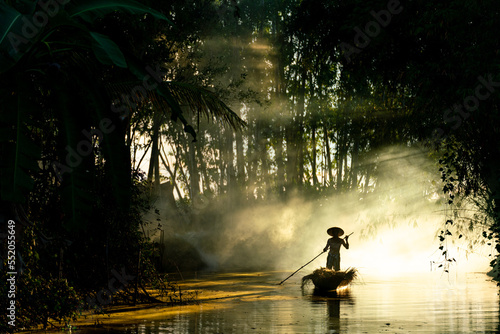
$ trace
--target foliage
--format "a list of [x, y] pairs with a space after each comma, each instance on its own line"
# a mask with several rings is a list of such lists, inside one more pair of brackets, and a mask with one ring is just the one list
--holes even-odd
[[[248, 125], [240, 135], [221, 131], [199, 121], [199, 147], [191, 148], [176, 128], [163, 129], [165, 172], [180, 202], [194, 204], [199, 192], [211, 196], [234, 196], [239, 193], [248, 200], [280, 197], [285, 199], [296, 191], [326, 193], [356, 191], [362, 196], [379, 188], [379, 149], [392, 145], [420, 148], [439, 164], [434, 171], [438, 180], [440, 167], [445, 171], [440, 194], [455, 212], [461, 210], [456, 199], [467, 199], [479, 212], [473, 217], [476, 228], [469, 239], [474, 245], [475, 235], [493, 221], [498, 221], [498, 147], [497, 143], [498, 131], [498, 41], [493, 34], [498, 28], [498, 4], [493, 1], [473, 2], [465, 0], [449, 1], [445, 3], [368, 1], [351, 0], [347, 1], [272, 1], [264, 4], [246, 1], [237, 2], [237, 16], [227, 2], [220, 2], [219, 23], [209, 19], [203, 29], [187, 28], [192, 33], [190, 42], [176, 49], [181, 58], [172, 63], [176, 74], [189, 80], [205, 82], [233, 99], [228, 104], [240, 111]], [[213, 12], [211, 5], [206, 3], [196, 8], [201, 17]], [[468, 229], [469, 224], [455, 221], [455, 225]], [[348, 43], [353, 49], [345, 49]]]
[[[50, 277], [45, 279], [43, 276], [35, 275], [28, 271], [23, 273], [16, 282], [16, 316], [15, 323], [17, 329], [26, 329], [36, 327], [41, 324], [45, 328], [54, 326], [63, 327], [72, 320], [75, 320], [78, 314], [79, 299], [75, 290], [68, 283], [65, 279], [61, 279]], [[3, 332], [10, 332], [13, 328], [7, 324], [11, 319], [7, 319], [7, 312], [3, 312], [0, 330]], [[7, 285], [2, 285], [2, 305], [6, 307]], [[2, 274], [2, 278], [5, 282], [8, 275]]]
[[[122, 113], [117, 113], [115, 99], [118, 89], [108, 89], [115, 83], [134, 82], [132, 88], [119, 92], [137, 100], [136, 91], [148, 87], [149, 93], [141, 103], [152, 103], [161, 117], [182, 123], [184, 131], [196, 139], [196, 131], [187, 121], [181, 108], [181, 103], [193, 104], [193, 109], [209, 117], [220, 118], [236, 127], [244, 125], [240, 119], [210, 91], [178, 83], [167, 82], [160, 68], [145, 63], [135, 54], [117, 43], [119, 39], [104, 33], [101, 23], [120, 14], [146, 22], [153, 18], [172, 25], [165, 15], [136, 1], [80, 1], [76, 0], [67, 3], [14, 1], [0, 2], [1, 23], [0, 28], [0, 125], [1, 129], [0, 152], [5, 158], [0, 165], [0, 196], [2, 227], [5, 217], [12, 217], [17, 223], [17, 238], [24, 241], [17, 247], [23, 292], [34, 294], [18, 300], [27, 317], [22, 324], [28, 328], [39, 323], [47, 324], [48, 318], [65, 321], [75, 315], [74, 290], [87, 296], [108, 287], [113, 272], [129, 270], [128, 278], [139, 274], [140, 250], [148, 244], [139, 231], [142, 214], [150, 205], [142, 178], [132, 171], [127, 135], [130, 116], [137, 106], [126, 105]], [[155, 32], [148, 31], [148, 38], [155, 39]], [[33, 295], [39, 299], [40, 304], [34, 303]]]
[[[211, 199], [231, 199], [231, 205], [278, 198], [286, 201], [299, 191], [313, 198], [354, 191], [362, 198], [381, 188], [380, 149], [392, 145], [423, 147], [440, 163], [443, 196], [456, 213], [468, 200], [482, 210], [474, 219], [475, 230], [455, 216], [447, 218], [440, 239], [485, 230], [495, 221], [486, 235], [488, 242], [497, 242], [499, 234], [498, 102], [498, 6], [497, 2], [459, 0], [436, 3], [417, 1], [402, 4], [392, 15], [381, 18], [391, 2], [377, 0], [319, 1], [172, 1], [159, 3], [150, 1], [73, 1], [49, 9], [54, 13], [29, 39], [23, 35], [27, 24], [41, 8], [39, 4], [22, 1], [1, 1], [0, 42], [0, 152], [5, 158], [0, 164], [0, 194], [3, 207], [14, 206], [22, 219], [23, 233], [35, 246], [31, 255], [40, 259], [29, 264], [34, 276], [57, 277], [62, 264], [64, 276], [80, 290], [96, 295], [109, 281], [111, 269], [138, 271], [142, 262], [142, 281], [163, 286], [151, 263], [152, 247], [141, 232], [141, 213], [150, 209], [149, 201], [165, 188], [171, 205], [163, 217], [194, 222], [210, 218], [197, 216]], [[150, 163], [146, 176], [140, 171], [148, 155]], [[378, 24], [379, 30], [365, 31], [370, 24]], [[132, 292], [125, 289], [123, 298], [131, 298]], [[172, 13], [169, 20], [161, 13]]]
[[[72, 282], [58, 276], [57, 271], [53, 269], [53, 265], [57, 266], [58, 258], [62, 253], [52, 245], [58, 242], [44, 239], [44, 234], [31, 227], [25, 229], [23, 238], [19, 238], [19, 234], [16, 233], [16, 248], [18, 256], [16, 257], [17, 271], [15, 278], [15, 296], [9, 296], [8, 291], [11, 284], [3, 284], [1, 289], [0, 304], [6, 307], [9, 301], [15, 300], [16, 313], [15, 322], [15, 330], [34, 328], [41, 324], [44, 328], [54, 326], [63, 327], [70, 321], [75, 319], [79, 313], [78, 308], [80, 297]], [[2, 314], [1, 328], [2, 332], [10, 332], [14, 327], [8, 325], [7, 311]], [[7, 270], [7, 261], [3, 261], [1, 279], [5, 282], [12, 277]]]
[[[382, 108], [387, 111], [387, 119], [396, 121], [393, 127], [382, 127], [391, 131], [395, 142], [413, 141], [418, 140], [432, 150], [443, 168], [443, 192], [447, 197], [451, 206], [459, 196], [480, 198], [480, 210], [494, 220], [493, 232], [499, 224], [497, 196], [498, 190], [498, 147], [495, 140], [498, 136], [498, 91], [496, 87], [498, 78], [498, 40], [493, 37], [493, 33], [498, 27], [498, 4], [492, 1], [476, 2], [457, 0], [439, 4], [419, 1], [406, 3], [392, 2], [401, 8], [391, 15], [386, 1], [353, 1], [342, 2], [320, 1], [302, 1], [296, 12], [292, 25], [308, 43], [315, 45], [317, 54], [341, 65], [339, 84], [340, 92], [356, 99], [365, 98], [367, 91], [373, 98], [378, 91], [384, 98], [373, 102], [374, 109]], [[400, 97], [395, 109], [389, 106], [385, 97], [393, 94]], [[395, 128], [403, 130], [401, 134], [393, 133]], [[478, 220], [474, 224], [481, 225], [483, 220]]]

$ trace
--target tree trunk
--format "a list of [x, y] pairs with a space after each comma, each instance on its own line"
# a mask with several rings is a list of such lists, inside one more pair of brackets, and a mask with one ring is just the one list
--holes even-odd
[[358, 184], [359, 152], [360, 139], [360, 135], [359, 131], [355, 130], [353, 134], [354, 136], [353, 141], [354, 139], [353, 147], [351, 155], [351, 186], [353, 190], [357, 190]]
[[317, 159], [316, 144], [317, 146], [316, 140], [317, 142], [316, 135], [316, 125], [312, 123], [312, 139], [311, 137], [312, 143], [311, 142], [312, 148], [312, 153], [311, 164], [313, 181], [313, 185], [316, 186], [319, 182], [317, 176], [317, 167], [316, 163]]
[[153, 125], [151, 135], [151, 143], [152, 141], [150, 159], [148, 174], [148, 181], [154, 181], [153, 186], [153, 191], [157, 190], [160, 183], [159, 162], [159, 146], [160, 134], [159, 136], [160, 128], [160, 117], [155, 114], [153, 117]]
[[190, 193], [190, 197], [192, 201], [200, 192], [199, 180], [198, 167], [196, 159], [196, 149], [194, 144], [191, 140], [187, 139], [188, 143], [189, 166], [189, 171]]
[[333, 183], [333, 179], [332, 163], [331, 158], [330, 139], [328, 133], [328, 129], [326, 125], [324, 127], [324, 131], [325, 151], [325, 161], [326, 165], [325, 167], [327, 170], [327, 178], [328, 182]]
[[304, 122], [305, 114], [305, 96], [306, 76], [305, 69], [301, 76], [301, 83], [299, 92], [298, 107], [297, 112], [298, 110], [297, 120], [298, 120], [297, 143], [297, 151], [298, 155], [297, 164], [298, 173], [296, 181], [298, 185], [302, 185], [304, 177], [305, 153], [305, 146], [303, 132], [305, 132]]
[[236, 137], [235, 135], [236, 143], [236, 162], [237, 172], [236, 170], [237, 176], [237, 182], [240, 188], [242, 191], [245, 183], [245, 161], [243, 145], [243, 136], [241, 132], [236, 132]]
[[297, 158], [296, 133], [295, 124], [293, 120], [289, 120], [285, 130], [286, 134], [286, 148], [287, 152], [286, 173], [286, 181], [287, 187], [286, 192], [292, 191], [295, 186], [295, 182], [297, 175], [296, 164]]

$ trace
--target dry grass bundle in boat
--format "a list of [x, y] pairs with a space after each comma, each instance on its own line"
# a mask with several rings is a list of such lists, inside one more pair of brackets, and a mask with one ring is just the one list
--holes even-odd
[[357, 276], [357, 270], [354, 268], [350, 268], [345, 271], [335, 271], [330, 269], [324, 268], [321, 268], [314, 270], [312, 274], [304, 276], [302, 279], [302, 288], [311, 281], [312, 281], [316, 288], [322, 290], [328, 291], [329, 290], [334, 290], [338, 288], [346, 286], [352, 282]]

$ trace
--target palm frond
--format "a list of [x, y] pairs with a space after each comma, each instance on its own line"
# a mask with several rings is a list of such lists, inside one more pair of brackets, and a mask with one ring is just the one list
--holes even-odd
[[[65, 26], [70, 25], [86, 30], [84, 26], [78, 26], [78, 19], [92, 23], [98, 18], [110, 13], [117, 11], [121, 11], [141, 15], [149, 14], [158, 19], [164, 20], [170, 24], [172, 23], [165, 15], [138, 2], [131, 0], [110, 0], [106, 1], [98, 0], [73, 0], [64, 5], [57, 4], [58, 9], [47, 25], [53, 30], [56, 26]], [[0, 73], [5, 72], [14, 66], [23, 56], [38, 40], [44, 36], [44, 25], [33, 32], [34, 36], [25, 36], [25, 31], [27, 26], [27, 22], [33, 22], [33, 15], [25, 15], [4, 1], [0, 1]], [[119, 49], [114, 43], [105, 36], [93, 33], [91, 37], [94, 41], [94, 51], [99, 60], [106, 64], [112, 63], [121, 67], [127, 67]], [[32, 5], [30, 14], [37, 8]]]
[[102, 63], [108, 65], [116, 65], [123, 68], [127, 68], [127, 63], [123, 54], [119, 47], [108, 37], [104, 35], [94, 32], [90, 32], [90, 35], [93, 39], [92, 48], [98, 60]]
[[15, 9], [8, 5], [3, 1], [0, 4], [0, 16], [3, 18], [0, 21], [0, 46], [8, 37], [9, 33], [12, 29], [15, 24], [20, 21], [23, 15]]
[[[163, 82], [161, 85], [171, 98], [165, 100], [164, 95], [160, 94], [155, 90], [136, 89], [142, 85], [142, 81], [127, 81], [123, 82], [109, 84], [105, 86], [111, 96], [119, 100], [124, 96], [129, 96], [128, 101], [122, 99], [120, 107], [128, 112], [136, 107], [135, 101], [141, 100], [145, 102], [151, 103], [154, 109], [167, 113], [172, 111], [172, 100], [176, 103], [178, 112], [189, 111], [205, 117], [209, 120], [220, 122], [223, 125], [229, 126], [238, 131], [245, 127], [246, 123], [220, 99], [213, 93], [206, 89], [183, 83], [169, 82]], [[136, 91], [146, 92], [146, 96], [132, 96]], [[129, 104], [127, 102], [133, 102]]]
[[67, 4], [65, 8], [71, 18], [79, 18], [85, 21], [92, 22], [98, 17], [101, 17], [115, 11], [122, 11], [134, 14], [149, 14], [158, 19], [165, 20], [171, 24], [171, 22], [165, 15], [138, 2], [130, 0], [110, 0], [106, 1], [98, 0], [73, 0]]
[[177, 98], [181, 105], [185, 105], [189, 106], [191, 110], [212, 120], [216, 120], [231, 127], [236, 130], [240, 130], [246, 126], [246, 123], [218, 97], [212, 92], [207, 89], [184, 83], [174, 82], [166, 82], [173, 96]]
[[22, 14], [14, 8], [8, 5], [4, 1], [0, 1], [0, 18], [1, 16], [0, 25], [0, 74], [11, 68], [23, 55], [23, 51], [27, 49], [32, 42], [23, 36], [22, 30], [25, 25], [22, 20], [25, 15]]

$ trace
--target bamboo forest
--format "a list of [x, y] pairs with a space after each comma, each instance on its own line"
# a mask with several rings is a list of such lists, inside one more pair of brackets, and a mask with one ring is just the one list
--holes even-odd
[[[494, 312], [479, 328], [458, 315], [454, 327], [433, 327], [436, 333], [496, 332], [500, 328], [498, 301], [500, 234], [500, 38], [500, 5], [497, 1], [307, 0], [0, 0], [0, 270], [1, 332], [37, 331], [103, 333], [110, 328], [106, 316], [125, 306], [137, 312], [154, 304], [160, 324], [145, 323], [146, 316], [125, 309], [129, 322], [116, 321], [115, 333], [319, 333], [358, 332], [360, 324], [373, 333], [399, 322], [406, 333], [421, 325], [394, 317], [372, 320], [361, 317], [367, 305], [371, 273], [386, 275], [421, 270], [459, 279], [467, 276], [460, 266], [471, 265], [489, 285], [475, 290], [485, 292]], [[205, 297], [218, 283], [231, 279], [232, 294], [249, 288], [251, 278], [269, 287], [262, 297], [271, 306], [243, 323], [239, 317], [261, 306], [238, 308], [243, 299], [220, 301], [221, 296]], [[307, 266], [301, 274], [323, 266], [328, 274], [351, 273], [345, 289], [333, 296], [317, 295], [319, 270], [306, 277], [317, 286], [312, 295], [293, 270]], [[195, 313], [215, 302], [233, 315], [204, 322], [191, 314], [181, 321], [162, 312]], [[287, 322], [284, 315], [265, 318], [283, 307], [286, 295], [297, 300], [289, 309], [307, 309], [310, 322]], [[311, 304], [310, 298], [328, 309], [327, 322], [315, 323], [321, 316]]]

